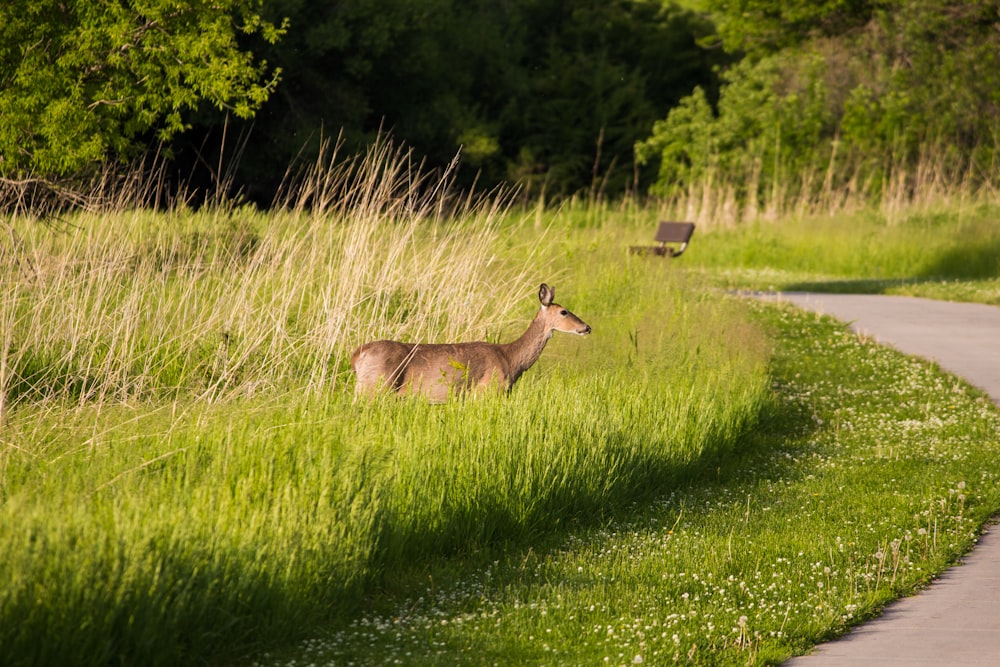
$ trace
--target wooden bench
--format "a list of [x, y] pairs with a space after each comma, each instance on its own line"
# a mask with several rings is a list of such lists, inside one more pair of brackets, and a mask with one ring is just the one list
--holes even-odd
[[[661, 221], [654, 238], [660, 245], [654, 246], [630, 246], [630, 252], [634, 254], [663, 256], [668, 257], [679, 257], [685, 250], [695, 229], [695, 224], [690, 222], [675, 222]], [[677, 247], [666, 245], [672, 243], [681, 244]]]

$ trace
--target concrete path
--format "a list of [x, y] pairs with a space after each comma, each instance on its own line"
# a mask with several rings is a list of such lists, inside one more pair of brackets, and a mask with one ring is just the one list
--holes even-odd
[[[786, 667], [952, 666], [1000, 666], [1000, 526], [991, 527], [961, 565], [950, 569], [925, 590], [887, 606], [880, 617], [858, 627], [840, 639], [820, 645], [810, 654], [785, 662]], [[964, 304], [895, 296], [786, 293], [773, 297], [807, 309], [832, 316], [851, 324], [851, 328], [902, 352], [927, 358], [985, 391], [1000, 406], [1000, 308], [976, 304]]]

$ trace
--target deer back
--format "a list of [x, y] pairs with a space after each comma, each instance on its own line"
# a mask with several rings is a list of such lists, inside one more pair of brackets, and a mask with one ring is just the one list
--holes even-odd
[[402, 393], [419, 394], [436, 401], [445, 400], [451, 395], [458, 395], [474, 389], [485, 389], [493, 385], [504, 390], [509, 387], [509, 365], [498, 345], [484, 342], [471, 342], [454, 344], [428, 344], [416, 346], [405, 369], [403, 379], [399, 389]]
[[434, 400], [445, 400], [451, 395], [461, 394], [471, 389], [495, 384], [501, 388], [508, 389], [510, 373], [508, 361], [498, 345], [484, 342], [449, 344], [411, 344], [392, 341], [377, 341], [360, 347], [352, 357], [352, 365], [357, 375], [357, 392], [364, 393], [388, 389], [404, 394], [420, 394]]

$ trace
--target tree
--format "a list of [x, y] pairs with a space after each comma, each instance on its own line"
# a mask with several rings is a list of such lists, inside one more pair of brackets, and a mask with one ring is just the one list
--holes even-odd
[[106, 160], [126, 160], [142, 150], [147, 139], [168, 141], [189, 126], [188, 115], [206, 104], [244, 118], [252, 116], [274, 89], [281, 71], [268, 72], [266, 62], [259, 62], [239, 44], [242, 35], [257, 35], [270, 42], [276, 41], [285, 29], [259, 17], [261, 0], [130, 0], [5, 0], [0, 6], [0, 154], [0, 176], [8, 178], [38, 177], [54, 178], [78, 175]]
[[526, 1], [522, 16], [526, 45], [520, 66], [524, 75], [504, 108], [502, 144], [508, 148], [509, 174], [528, 185], [537, 180], [550, 191], [569, 193], [586, 187], [619, 194], [635, 184], [633, 143], [647, 134], [664, 109], [670, 109], [698, 85], [715, 88], [714, 66], [726, 61], [721, 51], [703, 48], [698, 42], [714, 33], [710, 22], [674, 3], [639, 0], [582, 0], [571, 4], [555, 0]]
[[[655, 120], [697, 85], [715, 88], [713, 67], [729, 57], [719, 49], [704, 48], [698, 40], [713, 33], [710, 21], [665, 0], [416, 0], [339, 0], [333, 4], [297, 0], [266, 0], [265, 11], [290, 18], [289, 34], [275, 45], [252, 49], [285, 71], [278, 92], [240, 132], [249, 132], [236, 177], [246, 195], [262, 203], [268, 202], [287, 168], [303, 157], [312, 158], [322, 136], [342, 137], [347, 151], [355, 150], [383, 130], [410, 147], [432, 167], [447, 165], [461, 149], [460, 185], [482, 187], [513, 180], [557, 194], [604, 186], [606, 193], [618, 193], [634, 184], [633, 143], [648, 133]], [[216, 127], [202, 128], [212, 147], [222, 138]], [[193, 142], [187, 153], [197, 158], [205, 149]], [[198, 131], [185, 137], [196, 143]]]
[[650, 137], [636, 146], [640, 159], [659, 164], [658, 193], [673, 194], [697, 182], [737, 184], [737, 193], [753, 205], [755, 197], [778, 191], [802, 196], [841, 188], [862, 188], [864, 194], [878, 195], [889, 182], [915, 189], [915, 175], [932, 173], [941, 182], [993, 183], [1000, 149], [1000, 0], [826, 0], [819, 2], [760, 0], [713, 0], [713, 6], [728, 11], [718, 19], [727, 50], [744, 50], [748, 57], [721, 75], [723, 83], [717, 104], [711, 105], [701, 93], [689, 97], [656, 124]]

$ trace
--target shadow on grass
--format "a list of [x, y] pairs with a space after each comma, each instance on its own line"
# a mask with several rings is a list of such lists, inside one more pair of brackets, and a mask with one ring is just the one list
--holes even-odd
[[[541, 515], [525, 530], [516, 531], [507, 538], [475, 544], [470, 550], [409, 563], [395, 563], [389, 576], [380, 578], [373, 593], [366, 599], [362, 613], [392, 617], [403, 603], [413, 604], [409, 612], [418, 614], [430, 605], [442, 612], [442, 606], [466, 604], [444, 592], [443, 598], [428, 597], [428, 586], [442, 592], [462, 587], [488, 569], [492, 571], [491, 579], [499, 586], [508, 586], [531, 576], [527, 564], [561, 553], [570, 538], [605, 529], [610, 525], [663, 528], [663, 511], [683, 506], [692, 494], [701, 494], [717, 489], [756, 483], [756, 472], [766, 461], [772, 474], [791, 479], [798, 475], [791, 458], [776, 456], [776, 452], [797, 448], [803, 440], [820, 428], [806, 409], [786, 401], [774, 400], [762, 408], [756, 421], [724, 447], [715, 448], [686, 462], [653, 470], [637, 465], [634, 474], [611, 490], [601, 508], [577, 497], [562, 499], [566, 512], [552, 521], [552, 510], [543, 513], [551, 519], [546, 523]], [[342, 617], [323, 627], [323, 632], [347, 628], [357, 617]], [[483, 645], [475, 652], [487, 664], [502, 656], [490, 653], [497, 647]]]
[[[148, 554], [138, 566], [128, 566], [131, 556], [110, 536], [107, 547], [80, 540], [78, 546], [94, 552], [89, 561], [82, 562], [63, 557], [52, 564], [40, 561], [39, 584], [7, 581], [0, 630], [0, 664], [10, 667], [37, 665], [70, 665], [85, 666], [128, 665], [163, 666], [237, 663], [245, 647], [272, 644], [323, 613], [317, 605], [309, 607], [300, 592], [276, 586], [266, 572], [246, 569], [244, 553], [199, 553], [201, 546], [176, 542], [168, 532], [151, 538], [163, 544], [161, 552]], [[58, 584], [75, 577], [90, 583], [86, 590]], [[108, 559], [118, 564], [120, 580], [108, 582]], [[269, 623], [259, 622], [264, 613], [271, 619]], [[247, 614], [248, 609], [258, 610], [258, 616]], [[344, 594], [354, 594], [344, 585]]]
[[[806, 474], [798, 471], [792, 457], [782, 456], [783, 451], [798, 449], [820, 427], [805, 407], [789, 401], [776, 400], [762, 411], [756, 424], [736, 438], [731, 446], [679, 466], [631, 498], [620, 496], [602, 512], [577, 515], [574, 520], [560, 522], [530, 536], [522, 535], [512, 542], [483, 545], [479, 550], [416, 563], [395, 570], [367, 600], [361, 616], [374, 623], [403, 616], [449, 619], [463, 616], [479, 597], [503, 598], [538, 585], [536, 566], [562, 557], [568, 545], [589, 543], [601, 539], [604, 529], [644, 532], [666, 530], [685, 507], [697, 506], [702, 498], [722, 489], [751, 489], [758, 481], [760, 470], [767, 469], [769, 475], [790, 479]], [[436, 635], [438, 658], [417, 648], [410, 664], [483, 664], [506, 664], [543, 662], [551, 657], [529, 641], [513, 646], [489, 633], [459, 633]], [[353, 638], [340, 645], [337, 659], [344, 664], [369, 664], [373, 645], [368, 634], [351, 627], [358, 619], [345, 619], [320, 629], [324, 637], [341, 632]], [[300, 645], [285, 644], [286, 656], [297, 661], [302, 657]], [[281, 649], [273, 654], [283, 664]]]
[[786, 291], [807, 291], [827, 293], [884, 294], [894, 290], [952, 281], [994, 280], [1000, 277], [1000, 247], [992, 239], [975, 239], [966, 241], [941, 252], [915, 275], [908, 277], [889, 278], [885, 279], [870, 278], [797, 282], [783, 286]]
[[920, 274], [917, 278], [927, 280], [986, 280], [1000, 277], [1000, 245], [996, 238], [972, 238], [950, 248], [939, 254]]
[[886, 294], [896, 289], [920, 285], [940, 282], [941, 278], [905, 278], [903, 279], [853, 279], [793, 282], [783, 286], [782, 291], [799, 292], [809, 292], [843, 294]]

